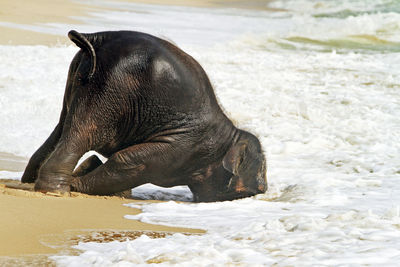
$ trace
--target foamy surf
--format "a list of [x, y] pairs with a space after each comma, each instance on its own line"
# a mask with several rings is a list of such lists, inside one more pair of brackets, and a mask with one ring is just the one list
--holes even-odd
[[[79, 29], [83, 31], [124, 28], [143, 30], [168, 37], [196, 58], [209, 74], [221, 104], [238, 126], [255, 132], [260, 138], [267, 154], [269, 188], [266, 194], [230, 202], [200, 204], [169, 202], [136, 204], [144, 213], [126, 218], [159, 224], [207, 229], [207, 234], [199, 236], [174, 235], [159, 239], [150, 239], [144, 236], [132, 241], [105, 243], [81, 243], [76, 247], [83, 252], [77, 256], [53, 256], [60, 266], [138, 266], [150, 264], [189, 266], [228, 265], [249, 266], [278, 265], [282, 266], [295, 265], [350, 266], [371, 265], [394, 266], [400, 261], [400, 182], [400, 94], [399, 16], [396, 1], [277, 1], [269, 5], [288, 10], [279, 12], [206, 9], [125, 4], [126, 12], [102, 12]], [[68, 65], [77, 48], [18, 47], [2, 46], [0, 56], [3, 63], [0, 67], [1, 109], [0, 147], [6, 151], [27, 157], [44, 141], [58, 120]], [[143, 199], [190, 200], [191, 193], [186, 187], [164, 190], [146, 185], [132, 191]], [[37, 26], [67, 32], [66, 24]], [[178, 18], [185, 13], [185, 24]]]

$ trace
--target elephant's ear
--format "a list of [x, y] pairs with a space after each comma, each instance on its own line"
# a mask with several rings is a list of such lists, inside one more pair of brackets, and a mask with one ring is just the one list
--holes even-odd
[[238, 175], [239, 167], [242, 162], [243, 162], [245, 151], [247, 146], [246, 142], [241, 141], [231, 147], [225, 155], [222, 162], [223, 164], [224, 169], [225, 169], [230, 172], [234, 175]]
[[91, 60], [91, 67], [89, 73], [89, 77], [87, 78], [91, 78], [94, 74], [96, 69], [96, 56], [95, 51], [93, 46], [88, 39], [89, 35], [80, 33], [74, 30], [72, 30], [67, 34], [71, 41], [72, 41], [79, 47], [85, 51], [89, 53]]

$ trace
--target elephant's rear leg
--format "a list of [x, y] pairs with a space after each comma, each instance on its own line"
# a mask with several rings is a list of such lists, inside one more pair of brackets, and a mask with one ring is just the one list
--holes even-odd
[[[72, 175], [76, 177], [78, 176], [82, 176], [87, 174], [103, 164], [101, 160], [95, 155], [92, 155], [81, 163], [74, 171]], [[132, 197], [131, 196], [131, 189], [129, 189], [122, 192], [119, 192], [112, 195], [128, 198]]]
[[92, 171], [98, 167], [103, 164], [101, 160], [95, 155], [92, 155], [85, 160], [76, 168], [72, 174], [72, 176], [82, 176]]
[[181, 150], [169, 143], [144, 143], [129, 147], [116, 153], [109, 158], [109, 160], [89, 173], [82, 176], [73, 178], [71, 188], [71, 190], [89, 194], [100, 195], [108, 195], [127, 190], [146, 183], [154, 183], [159, 184], [158, 182], [166, 178], [166, 182], [170, 182], [175, 179], [173, 170], [180, 166], [183, 159]]

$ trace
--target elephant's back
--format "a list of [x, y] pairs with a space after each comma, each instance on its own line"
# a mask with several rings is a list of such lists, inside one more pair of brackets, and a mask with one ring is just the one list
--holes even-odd
[[198, 132], [200, 127], [206, 129], [211, 122], [227, 120], [218, 104], [210, 82], [204, 70], [193, 58], [171, 43], [156, 37], [147, 34], [136, 32], [110, 32], [110, 36], [106, 33], [99, 33], [99, 40], [95, 47], [98, 58], [98, 70], [105, 70], [95, 73], [94, 79], [104, 88], [106, 101], [115, 101], [112, 105], [120, 113], [119, 117], [120, 125], [131, 125], [130, 132], [121, 131], [121, 138], [127, 141], [127, 145], [133, 143], [141, 142], [158, 132], [171, 129], [186, 128]]
[[[198, 62], [189, 55], [173, 44], [167, 41], [145, 33], [126, 31], [110, 32], [110, 37], [105, 33], [99, 33], [104, 35], [103, 39], [103, 43], [98, 49], [100, 63], [106, 66], [102, 69], [110, 69], [111, 73], [110, 77], [116, 77], [131, 86], [128, 89], [139, 95], [152, 97], [151, 102], [156, 101], [161, 105], [164, 100], [166, 105], [177, 105], [181, 109], [193, 110], [214, 108], [218, 106], [211, 84], [205, 72]], [[112, 79], [112, 84], [118, 79]]]

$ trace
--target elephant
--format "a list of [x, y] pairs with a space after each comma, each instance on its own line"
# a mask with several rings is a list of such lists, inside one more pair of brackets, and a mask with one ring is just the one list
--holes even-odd
[[[82, 33], [72, 30], [68, 34], [69, 39], [80, 48], [70, 64], [59, 122], [47, 140], [31, 157], [21, 179], [22, 183], [35, 183], [34, 190], [42, 192], [78, 192], [95, 195], [109, 195], [131, 189], [146, 183], [167, 187], [187, 185], [193, 194], [193, 201], [206, 202], [232, 200], [263, 193], [267, 190], [266, 159], [259, 139], [250, 132], [236, 128], [220, 107], [210, 81], [202, 67], [196, 60], [172, 43], [149, 34], [132, 31], [109, 31], [93, 33]], [[94, 154], [77, 167], [79, 160], [87, 151], [96, 151], [107, 159], [104, 163]]]

